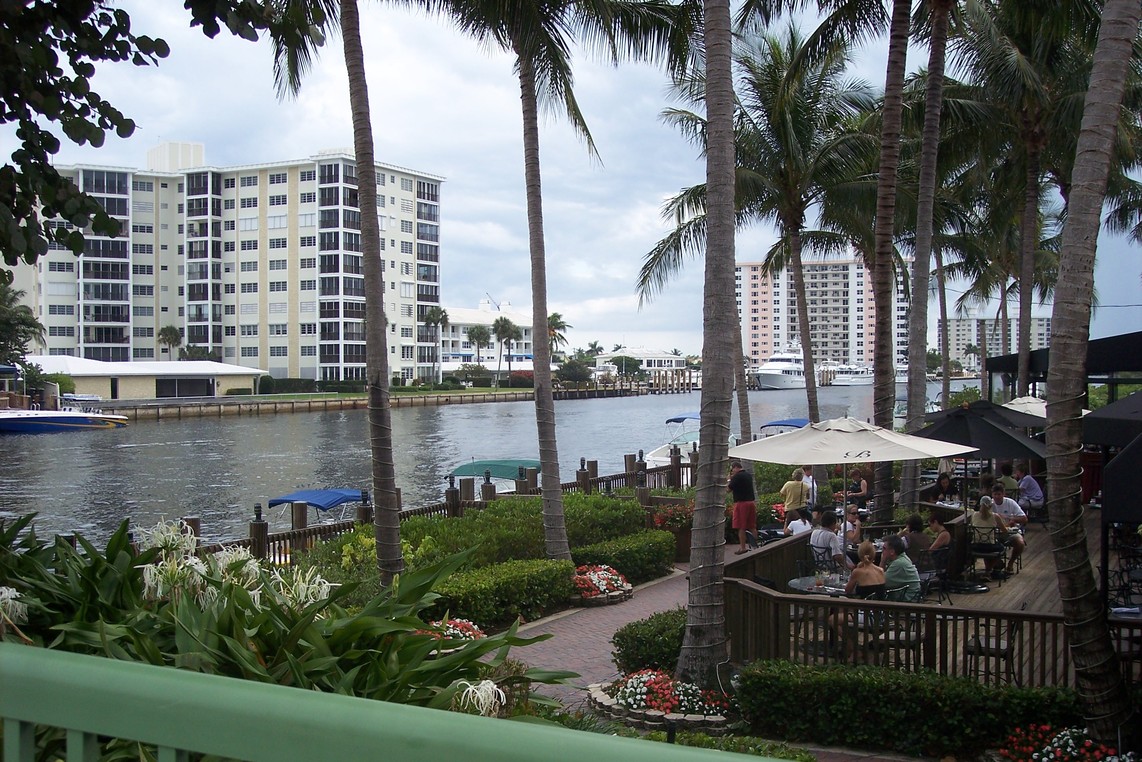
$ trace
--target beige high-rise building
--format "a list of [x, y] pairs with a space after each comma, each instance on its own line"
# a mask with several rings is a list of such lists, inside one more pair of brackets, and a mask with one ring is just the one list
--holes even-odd
[[[862, 260], [851, 254], [806, 258], [803, 264], [814, 360], [870, 366], [873, 362], [875, 309], [870, 276]], [[785, 269], [774, 275], [764, 274], [762, 262], [738, 262], [736, 269], [736, 295], [742, 326], [744, 352], [748, 363], [755, 366], [763, 363], [774, 353], [791, 344], [800, 352], [797, 306], [791, 271]], [[907, 360], [907, 306], [901, 279], [898, 275], [893, 304], [894, 365], [899, 365]]]
[[[159, 344], [161, 328], [175, 325], [183, 334], [183, 346], [195, 345], [219, 356], [223, 362], [268, 370], [274, 376], [334, 381], [365, 378], [364, 285], [355, 159], [350, 150], [323, 151], [304, 159], [230, 167], [207, 166], [201, 143], [166, 143], [149, 151], [147, 170], [90, 165], [56, 167], [99, 201], [123, 226], [117, 238], [88, 235], [83, 257], [52, 249], [33, 266], [17, 267], [16, 284], [47, 329], [45, 352], [114, 361], [176, 359], [178, 351]], [[385, 164], [377, 164], [378, 204], [391, 373], [407, 379], [432, 377], [438, 352], [434, 336], [423, 328], [423, 313], [440, 302], [440, 176]], [[59, 219], [48, 224], [69, 227]]]
[[[1009, 317], [1007, 321], [993, 318], [983, 318], [973, 311], [963, 317], [948, 318], [949, 359], [959, 361], [966, 370], [979, 371], [983, 349], [989, 358], [1017, 352], [1018, 317]], [[1032, 351], [1049, 347], [1051, 335], [1051, 317], [1031, 317], [1030, 347]], [[937, 337], [937, 347], [942, 349], [942, 330]]]

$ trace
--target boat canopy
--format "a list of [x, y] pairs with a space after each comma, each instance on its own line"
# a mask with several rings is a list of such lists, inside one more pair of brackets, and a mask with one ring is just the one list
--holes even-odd
[[530, 468], [541, 469], [539, 460], [523, 459], [496, 459], [494, 460], [475, 460], [457, 466], [449, 475], [456, 477], [484, 477], [486, 472], [491, 472], [492, 478], [503, 479], [518, 479], [521, 468], [526, 469]]
[[760, 428], [777, 427], [802, 428], [809, 425], [810, 421], [806, 418], [791, 418], [789, 419], [776, 420], [762, 424]]
[[322, 511], [327, 511], [342, 504], [362, 501], [362, 490], [356, 489], [336, 488], [338, 489], [316, 489], [302, 490], [269, 500], [268, 506], [273, 507], [278, 505], [296, 502], [304, 502]]
[[700, 420], [700, 412], [686, 412], [666, 419], [666, 423], [682, 423], [688, 420]]

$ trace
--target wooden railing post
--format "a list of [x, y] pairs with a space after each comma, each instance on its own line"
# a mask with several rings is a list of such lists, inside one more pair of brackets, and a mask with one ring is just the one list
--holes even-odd
[[201, 518], [198, 516], [186, 516], [181, 519], [187, 529], [194, 537], [199, 538], [201, 537]]
[[592, 486], [590, 479], [590, 475], [586, 468], [586, 463], [585, 458], [580, 458], [580, 468], [576, 473], [576, 477], [579, 487], [580, 492], [585, 495], [591, 494]]
[[635, 466], [636, 460], [636, 456], [633, 454], [624, 454], [623, 458], [624, 462], [624, 473], [629, 475], [634, 474], [636, 470]]
[[255, 558], [264, 559], [268, 557], [268, 523], [263, 519], [262, 512], [262, 508], [260, 504], [255, 504], [255, 517], [249, 524], [249, 529], [251, 544], [251, 553]]
[[300, 501], [295, 501], [290, 503], [291, 513], [291, 528], [294, 530], [304, 529], [308, 527], [308, 503]]
[[476, 500], [475, 481], [474, 477], [465, 477], [460, 479], [459, 488], [460, 493], [459, 498], [462, 501], [472, 501]]
[[370, 498], [370, 494], [368, 490], [362, 489], [362, 498], [357, 507], [356, 522], [359, 524], [365, 524], [372, 523], [373, 519], [373, 507]]
[[588, 472], [591, 479], [597, 479], [599, 475], [598, 470], [598, 460], [586, 460], [586, 468]]
[[525, 471], [525, 478], [529, 492], [533, 492], [538, 488], [539, 484], [538, 476], [539, 470], [535, 468], [527, 468]]
[[676, 445], [671, 448], [670, 457], [669, 485], [671, 489], [680, 489], [682, 485], [681, 467], [682, 461], [681, 452], [679, 447]]
[[494, 501], [496, 498], [496, 485], [492, 482], [490, 471], [485, 471], [485, 480], [481, 487], [481, 500], [486, 501]]
[[449, 518], [460, 518], [463, 514], [460, 502], [460, 490], [455, 487], [455, 476], [448, 476], [449, 486], [445, 491], [445, 495], [446, 513]]

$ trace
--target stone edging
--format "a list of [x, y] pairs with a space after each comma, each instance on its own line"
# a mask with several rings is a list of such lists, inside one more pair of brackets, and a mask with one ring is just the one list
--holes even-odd
[[627, 582], [621, 590], [609, 592], [605, 595], [599, 595], [591, 597], [586, 597], [576, 594], [571, 597], [571, 603], [573, 606], [586, 607], [596, 607], [620, 603], [628, 600], [633, 597], [633, 587]]
[[588, 704], [596, 712], [603, 716], [632, 727], [652, 731], [666, 731], [671, 724], [677, 729], [704, 733], [713, 736], [725, 735], [728, 731], [728, 719], [723, 715], [669, 714], [654, 709], [642, 710], [628, 709], [619, 705], [616, 700], [607, 694], [602, 683], [588, 685]]

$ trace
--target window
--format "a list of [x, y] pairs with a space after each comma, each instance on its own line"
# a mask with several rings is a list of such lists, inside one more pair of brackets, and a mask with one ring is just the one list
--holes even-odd
[[269, 281], [269, 288], [270, 292], [283, 292], [287, 291], [287, 281]]
[[244, 240], [240, 242], [240, 250], [245, 251], [256, 251], [258, 248], [258, 239], [252, 239], [250, 240]]
[[256, 208], [258, 205], [258, 197], [247, 197], [240, 199], [240, 207], [244, 209], [249, 208]]
[[273, 206], [287, 205], [287, 196], [283, 194], [279, 195], [269, 195], [269, 204]]
[[299, 260], [299, 267], [304, 268], [312, 268], [316, 267], [317, 263], [317, 257], [304, 257]]
[[48, 315], [74, 315], [74, 306], [70, 305], [50, 304], [48, 307]]
[[235, 207], [235, 199], [224, 199], [223, 204], [223, 208], [226, 210], [233, 210]]
[[316, 192], [302, 192], [299, 197], [299, 202], [303, 204], [316, 202]]
[[413, 330], [411, 326], [401, 326], [400, 333], [402, 338], [413, 338]]
[[231, 177], [232, 178], [225, 178], [223, 182], [223, 189], [233, 189], [235, 186], [235, 179]]
[[145, 224], [132, 224], [132, 233], [140, 233], [149, 234], [154, 232], [153, 225]]
[[225, 231], [231, 231], [235, 230], [236, 226], [236, 222], [233, 220], [227, 220], [223, 222], [223, 227]]
[[269, 215], [267, 218], [267, 229], [279, 229], [287, 227], [288, 223], [288, 215]]
[[[276, 270], [283, 270], [287, 269], [287, 260], [282, 259], [269, 260], [269, 268], [271, 271]], [[273, 248], [272, 244], [270, 248]]]
[[[235, 305], [229, 304], [224, 306], [224, 315], [234, 315], [236, 311]], [[232, 291], [231, 291], [227, 293], [232, 293]]]
[[317, 242], [316, 236], [301, 236], [299, 240], [299, 247], [309, 247], [316, 246]]
[[406, 360], [410, 360], [414, 359], [414, 347], [410, 346], [401, 346], [401, 359]]
[[313, 212], [308, 214], [299, 214], [297, 217], [299, 227], [312, 227], [316, 226], [317, 220], [317, 215]]
[[243, 346], [241, 349], [241, 357], [257, 357], [259, 354], [259, 348], [256, 346]]
[[48, 336], [60, 336], [75, 337], [75, 326], [48, 326]]
[[154, 296], [154, 285], [142, 285], [136, 284], [132, 286], [132, 292], [133, 296]]
[[412, 221], [408, 220], [401, 220], [400, 224], [400, 228], [402, 233], [411, 234], [413, 231], [413, 225]]
[[258, 336], [258, 324], [242, 324], [241, 327], [241, 336]]
[[131, 330], [134, 337], [147, 338], [154, 336], [154, 327], [135, 327]]
[[269, 353], [271, 357], [284, 357], [288, 356], [288, 347], [284, 346], [271, 346], [269, 349]]
[[242, 176], [240, 179], [240, 187], [256, 187], [258, 184], [258, 178], [255, 174], [250, 176]]
[[48, 268], [49, 272], [74, 272], [74, 262], [64, 261], [65, 262], [54, 261], [48, 262]]
[[316, 180], [316, 174], [315, 170], [302, 170], [299, 175], [299, 180], [302, 182], [310, 182]]
[[241, 293], [258, 293], [258, 283], [241, 283]]
[[299, 331], [301, 335], [317, 335], [317, 324], [313, 323], [303, 323], [299, 325]]
[[268, 324], [268, 335], [273, 336], [284, 336], [288, 335], [288, 324], [281, 323], [283, 324]]
[[155, 355], [153, 348], [145, 347], [137, 347], [132, 350], [132, 357], [146, 359], [148, 358], [153, 359]]
[[224, 330], [225, 336], [236, 336], [236, 327], [227, 325]]
[[299, 284], [299, 289], [302, 291], [312, 291], [316, 290], [316, 280], [309, 279], [311, 280], [301, 280]]
[[154, 317], [154, 307], [150, 306], [142, 307], [144, 306], [134, 306], [132, 309], [132, 315], [136, 317]]
[[240, 272], [254, 272], [258, 271], [258, 261], [245, 261], [240, 263]]
[[223, 243], [223, 248], [225, 252], [234, 252], [236, 245], [234, 241], [227, 241]]
[[153, 182], [149, 181], [133, 180], [132, 183], [132, 190], [140, 192], [153, 192], [154, 188]]
[[411, 192], [413, 189], [413, 182], [411, 178], [402, 178], [400, 183], [402, 191]]
[[258, 230], [258, 217], [248, 217], [239, 219], [239, 231], [254, 231]]
[[271, 173], [268, 180], [270, 184], [281, 184], [287, 182], [287, 174], [283, 172], [279, 173]]
[[413, 254], [413, 246], [412, 242], [408, 241], [402, 241], [400, 248], [402, 254]]
[[269, 314], [284, 314], [288, 312], [288, 304], [285, 302], [271, 302], [268, 306], [268, 310]]
[[269, 241], [269, 249], [283, 249], [287, 248], [287, 238], [271, 238]]

